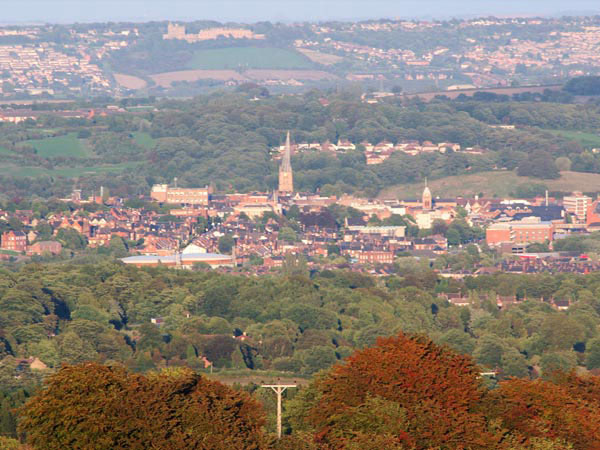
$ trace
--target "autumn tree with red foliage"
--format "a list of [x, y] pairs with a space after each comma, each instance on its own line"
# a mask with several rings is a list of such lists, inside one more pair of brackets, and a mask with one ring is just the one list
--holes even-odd
[[491, 391], [484, 402], [488, 418], [500, 420], [501, 425], [511, 442], [517, 442], [526, 449], [534, 438], [542, 438], [552, 441], [562, 441], [576, 449], [591, 449], [600, 448], [600, 383], [596, 377], [580, 378], [573, 374], [566, 375], [556, 374], [554, 382], [543, 380], [512, 379], [501, 383], [500, 387]]
[[143, 375], [129, 373], [122, 367], [109, 367], [93, 363], [65, 367], [47, 379], [46, 386], [21, 409], [19, 428], [33, 448], [54, 450], [63, 449], [244, 449], [414, 449], [429, 448], [452, 449], [600, 449], [600, 378], [557, 373], [547, 380], [509, 379], [490, 392], [482, 386], [479, 370], [468, 356], [460, 355], [421, 336], [401, 336], [379, 339], [375, 347], [357, 351], [344, 362], [317, 376], [313, 383], [285, 404], [289, 407], [287, 421], [295, 432], [276, 444], [263, 434], [264, 418], [259, 404], [248, 395], [202, 377], [187, 369], [175, 369]]
[[21, 411], [20, 431], [26, 434], [28, 443], [35, 448], [52, 449], [144, 449], [148, 448], [167, 449], [258, 449], [264, 447], [263, 425], [264, 420], [260, 405], [247, 394], [235, 391], [220, 383], [206, 379], [186, 369], [178, 369], [145, 376], [129, 373], [123, 368], [90, 363], [76, 366], [66, 366], [46, 380], [45, 389], [28, 401]]
[[600, 377], [591, 375], [585, 376], [580, 376], [575, 373], [575, 370], [568, 373], [555, 373], [549, 379], [554, 383], [569, 390], [570, 393], [574, 396], [589, 402], [600, 404]]
[[479, 370], [468, 356], [458, 354], [448, 348], [439, 346], [423, 336], [407, 336], [402, 334], [396, 337], [378, 339], [376, 346], [359, 351], [347, 359], [345, 363], [334, 366], [329, 373], [314, 383], [318, 393], [313, 406], [308, 413], [307, 418], [314, 428], [317, 442], [329, 448], [360, 447], [368, 442], [385, 442], [386, 448], [428, 448], [432, 447], [455, 448], [491, 448], [498, 444], [498, 436], [490, 431], [485, 417], [479, 408], [485, 393], [479, 378]]

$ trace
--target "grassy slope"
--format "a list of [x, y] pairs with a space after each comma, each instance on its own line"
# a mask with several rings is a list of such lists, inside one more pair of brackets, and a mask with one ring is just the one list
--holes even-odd
[[228, 47], [230, 48], [200, 50], [195, 53], [192, 59], [188, 64], [188, 69], [207, 69], [214, 70], [235, 69], [240, 66], [257, 69], [311, 69], [312, 65], [309, 59], [297, 52], [290, 50], [275, 48], [245, 47]]
[[317, 51], [306, 49], [299, 49], [298, 51], [306, 56], [311, 60], [319, 64], [328, 65], [334, 65], [344, 60], [344, 58], [340, 56], [332, 54], [322, 53]]
[[92, 152], [90, 150], [85, 144], [83, 140], [77, 138], [77, 134], [73, 132], [66, 135], [38, 140], [32, 140], [25, 142], [35, 148], [40, 156], [45, 157], [57, 157], [61, 156], [66, 157], [79, 157], [83, 158], [91, 156]]
[[579, 142], [584, 148], [593, 148], [600, 147], [600, 135], [597, 134], [578, 131], [562, 130], [544, 130], [571, 140]]
[[0, 166], [0, 175], [8, 175], [18, 177], [33, 177], [45, 175], [60, 176], [69, 178], [102, 173], [117, 173], [129, 168], [133, 168], [140, 163], [121, 163], [123, 164], [104, 165], [85, 167], [59, 167], [52, 169], [47, 169], [40, 167], [26, 167], [4, 166]]
[[155, 140], [151, 137], [149, 133], [143, 132], [134, 132], [133, 134], [133, 138], [136, 143], [145, 149], [151, 149], [153, 148], [155, 144]]
[[[518, 185], [526, 183], [534, 183], [545, 184], [550, 191], [557, 191], [570, 192], [576, 190], [587, 192], [595, 192], [600, 191], [600, 174], [596, 174], [572, 172], [561, 172], [561, 178], [554, 180], [542, 180], [517, 176], [513, 171], [491, 171], [461, 176], [453, 176], [431, 181], [429, 185], [434, 196], [449, 197], [462, 196], [466, 197], [481, 193], [488, 197], [509, 197]], [[423, 190], [423, 183], [399, 185], [382, 190], [380, 198], [419, 198]]]
[[[98, 165], [79, 167], [57, 167], [53, 169], [31, 166], [17, 166], [9, 162], [2, 162], [0, 166], [0, 175], [8, 175], [18, 177], [34, 177], [46, 175], [70, 178], [103, 173], [118, 173], [124, 170], [138, 166], [141, 162], [133, 162], [118, 164], [103, 164], [99, 162]], [[70, 133], [66, 135], [46, 139], [26, 141], [27, 143], [37, 149], [39, 155], [45, 157], [88, 157], [94, 155], [82, 139], [78, 139], [76, 133]], [[133, 138], [142, 148], [151, 149], [155, 143], [154, 139], [146, 132], [135, 132]], [[10, 155], [14, 153], [9, 150], [0, 148], [0, 155]]]

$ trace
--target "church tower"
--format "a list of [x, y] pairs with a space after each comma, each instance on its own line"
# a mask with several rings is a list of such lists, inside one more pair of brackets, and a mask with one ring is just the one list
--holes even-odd
[[293, 188], [293, 176], [291, 162], [291, 150], [290, 137], [290, 133], [288, 130], [287, 134], [284, 153], [281, 164], [279, 170], [279, 192], [286, 193], [292, 193], [294, 189]]
[[425, 187], [422, 196], [422, 206], [423, 210], [432, 210], [432, 194], [427, 184], [427, 179], [425, 182]]

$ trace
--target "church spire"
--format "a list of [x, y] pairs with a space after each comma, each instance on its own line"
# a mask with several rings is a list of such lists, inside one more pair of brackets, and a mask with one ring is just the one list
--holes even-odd
[[292, 171], [291, 164], [291, 148], [290, 137], [290, 133], [288, 130], [287, 134], [285, 146], [284, 155], [282, 160], [281, 169], [283, 171], [291, 172]]
[[287, 134], [284, 153], [280, 167], [279, 172], [279, 192], [293, 192], [293, 176], [291, 162], [291, 152], [290, 133], [288, 130]]

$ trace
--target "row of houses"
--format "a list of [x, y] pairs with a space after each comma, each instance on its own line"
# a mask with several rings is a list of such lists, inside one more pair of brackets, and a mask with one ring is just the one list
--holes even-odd
[[22, 231], [16, 231], [10, 230], [1, 234], [0, 248], [6, 251], [16, 253], [25, 253], [30, 256], [35, 255], [42, 255], [46, 254], [53, 255], [59, 255], [62, 251], [62, 243], [55, 241], [44, 241], [46, 240], [37, 241], [29, 245], [28, 242], [27, 234]]
[[[233, 266], [246, 265], [269, 268], [284, 264], [286, 255], [303, 255], [312, 262], [341, 257], [354, 266], [388, 266], [407, 254], [433, 260], [448, 252], [447, 227], [457, 219], [470, 226], [486, 228], [486, 243], [505, 253], [528, 254], [528, 246], [533, 243], [551, 245], [555, 240], [577, 232], [586, 232], [585, 224], [577, 224], [578, 202], [545, 198], [522, 200], [439, 198], [426, 185], [419, 199], [371, 199], [344, 195], [340, 197], [288, 192], [219, 194], [210, 186], [202, 188], [183, 188], [167, 185], [156, 185], [145, 199], [172, 205], [168, 213], [158, 213], [155, 208], [126, 208], [122, 199], [93, 196], [84, 201], [80, 191], [75, 191], [68, 200], [73, 206], [72, 211], [51, 214], [40, 220], [32, 211], [0, 212], [0, 220], [17, 219], [23, 225], [17, 230], [9, 231], [2, 239], [2, 248], [21, 253], [58, 253], [60, 249], [37, 241], [56, 241], [61, 229], [72, 229], [82, 236], [89, 247], [109, 246], [117, 237], [126, 242], [132, 254], [126, 262], [138, 265], [153, 264], [188, 267], [204, 262], [212, 266]], [[529, 264], [524, 270], [555, 271], [595, 270], [594, 266], [580, 264], [581, 270], [571, 264], [545, 265]], [[353, 212], [342, 219], [334, 214], [334, 204]], [[84, 208], [91, 202], [104, 206], [93, 213]], [[598, 208], [597, 201], [590, 203], [589, 208]], [[413, 230], [417, 228], [421, 231], [421, 238]], [[45, 227], [43, 235], [38, 230]]]
[[[513, 29], [481, 34], [477, 37], [466, 38], [464, 47], [451, 49], [442, 45], [431, 46], [419, 54], [404, 48], [384, 48], [355, 43], [351, 39], [339, 40], [340, 30], [349, 35], [363, 30], [363, 24], [342, 24], [330, 27], [314, 26], [313, 31], [322, 37], [318, 40], [297, 40], [294, 45], [300, 49], [313, 50], [345, 57], [364, 69], [360, 74], [349, 74], [347, 78], [351, 80], [374, 80], [402, 75], [405, 80], [433, 80], [437, 87], [439, 80], [462, 77], [471, 80], [466, 86], [472, 87], [489, 86], [510, 86], [514, 78], [519, 78], [526, 71], [530, 76], [533, 71], [556, 77], [570, 77], [593, 73], [598, 65], [598, 55], [596, 50], [600, 41], [600, 28], [594, 23], [588, 23], [588, 17], [558, 20], [548, 19], [526, 25], [544, 26], [545, 39], [516, 37]], [[487, 21], [461, 21], [451, 27], [453, 33], [462, 33], [466, 30], [490, 26]], [[392, 32], [399, 24], [395, 22], [391, 24], [368, 24], [369, 29], [376, 29], [381, 33]], [[412, 23], [413, 29], [424, 31], [431, 26], [426, 20]], [[503, 27], [512, 26], [523, 27], [523, 23], [509, 21], [497, 20]], [[433, 59], [444, 56], [445, 65], [432, 64]], [[390, 77], [390, 68], [397, 73]]]
[[560, 200], [545, 198], [538, 198], [531, 201], [526, 200], [506, 202], [489, 206], [478, 211], [472, 216], [473, 220], [486, 224], [486, 241], [488, 245], [500, 247], [504, 245], [520, 247], [515, 249], [515, 253], [522, 253], [527, 245], [534, 243], [545, 243], [552, 246], [553, 241], [575, 234], [585, 234], [600, 230], [600, 197], [594, 200], [590, 197], [579, 192], [575, 192]]
[[[474, 147], [469, 147], [462, 149], [460, 144], [448, 142], [434, 143], [430, 141], [421, 142], [416, 140], [410, 140], [400, 141], [395, 144], [389, 141], [384, 140], [376, 144], [364, 141], [357, 145], [346, 139], [339, 139], [336, 145], [328, 140], [323, 143], [315, 142], [310, 143], [306, 142], [291, 145], [292, 153], [300, 153], [312, 151], [319, 152], [327, 152], [332, 154], [343, 153], [359, 149], [363, 150], [368, 165], [381, 164], [395, 152], [401, 152], [408, 155], [415, 156], [420, 154], [435, 153], [461, 152], [467, 154], [481, 155], [487, 150]], [[283, 145], [272, 149], [273, 159], [280, 159], [285, 151], [285, 145]]]
[[[527, 298], [520, 298], [515, 295], [506, 295], [504, 296], [497, 294], [493, 296], [487, 295], [483, 293], [477, 293], [474, 295], [465, 295], [462, 293], [438, 293], [438, 298], [445, 300], [456, 306], [465, 307], [470, 307], [483, 301], [490, 301], [500, 309], [505, 310], [509, 308], [520, 304], [528, 300]], [[539, 301], [547, 304], [557, 310], [567, 310], [572, 302], [568, 299], [550, 297], [548, 298], [534, 299], [535, 301]]]
[[37, 110], [22, 108], [19, 109], [11, 108], [0, 109], [0, 122], [5, 123], [12, 123], [16, 124], [28, 121], [36, 121], [43, 117], [51, 116], [66, 119], [92, 119], [95, 117], [104, 117], [118, 113], [126, 112], [123, 108], [113, 105], [105, 108], [66, 110]]
[[26, 92], [34, 95], [44, 93], [53, 95], [56, 89], [68, 89], [74, 85], [74, 79], [84, 80], [91, 85], [106, 89], [110, 87], [110, 81], [97, 64], [92, 63], [90, 56], [78, 54], [68, 54], [48, 42], [17, 45], [0, 45], [0, 70], [5, 74], [3, 90], [8, 91], [7, 86], [12, 86], [12, 92]]

